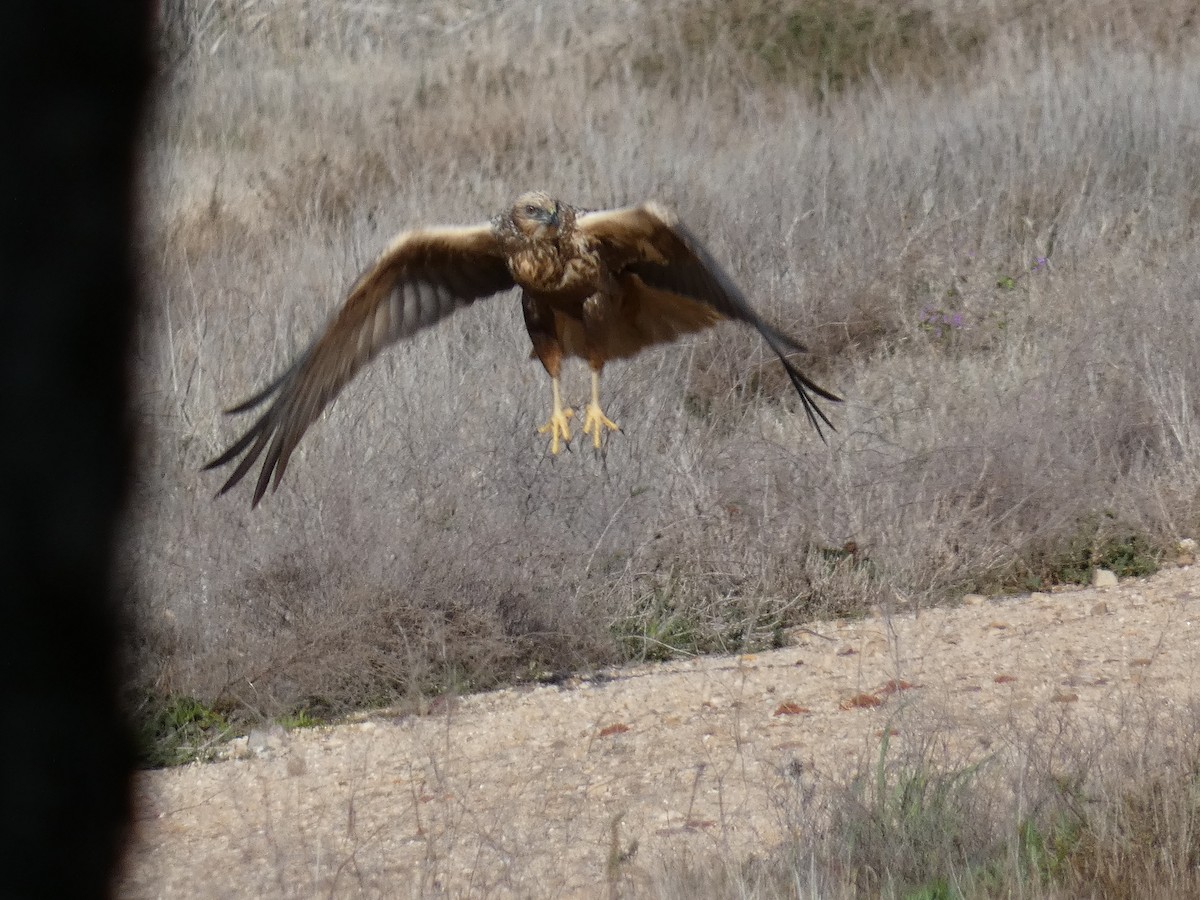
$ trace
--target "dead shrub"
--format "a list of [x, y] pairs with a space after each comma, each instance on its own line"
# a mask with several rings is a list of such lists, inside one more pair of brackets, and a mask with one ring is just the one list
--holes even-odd
[[[875, 605], [933, 602], [974, 587], [1030, 587], [1122, 561], [1142, 572], [1159, 547], [1200, 530], [1196, 297], [1197, 68], [1176, 3], [1138, 37], [1129, 3], [1059, 4], [1043, 41], [1030, 20], [996, 21], [975, 5], [877, 6], [863, 29], [864, 5], [679, 3], [619, 24], [601, 6], [514, 4], [459, 21], [390, 19], [385, 9], [260, 4], [170, 8], [192, 31], [146, 139], [144, 271], [155, 300], [143, 320], [134, 372], [143, 442], [128, 548], [138, 689], [265, 712], [312, 704], [331, 711], [657, 654], [769, 646], [805, 617], [860, 614]], [[403, 226], [478, 221], [533, 185], [597, 207], [655, 197], [675, 205], [767, 318], [811, 347], [803, 368], [844, 398], [827, 445], [814, 438], [779, 367], [750, 332], [731, 325], [605, 370], [605, 390], [624, 429], [598, 457], [584, 447], [551, 461], [535, 433], [549, 395], [511, 295], [475, 305], [380, 358], [306, 437], [280, 490], [254, 513], [197, 471], [233, 431], [217, 411], [251, 393], [311, 337], [363, 265]], [[846, 45], [843, 87], [818, 104], [738, 41], [776, 40], [786, 72], [811, 79], [808, 25], [788, 33], [791, 14], [835, 18], [823, 40]], [[667, 70], [657, 82], [634, 65], [656, 41]], [[564, 386], [572, 403], [585, 396], [586, 370], [569, 366]], [[1165, 22], [1179, 26], [1169, 48], [1152, 35]], [[745, 29], [721, 33], [715, 23], [740, 15]], [[1112, 12], [1113, 31], [1094, 25], [1096, 9]], [[1080, 537], [1096, 515], [1113, 524]]]

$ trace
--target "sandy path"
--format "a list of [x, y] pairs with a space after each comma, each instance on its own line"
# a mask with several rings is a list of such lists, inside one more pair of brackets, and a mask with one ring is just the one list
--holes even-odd
[[[793, 647], [752, 656], [704, 659], [620, 670], [611, 680], [501, 691], [444, 704], [428, 717], [390, 718], [253, 738], [262, 756], [141, 774], [137, 788], [137, 832], [120, 894], [131, 897], [452, 896], [603, 896], [611, 857], [638, 848], [620, 874], [635, 878], [660, 859], [685, 852], [749, 854], [781, 841], [786, 797], [794, 796], [797, 770], [836, 780], [877, 749], [885, 723], [899, 729], [892, 741], [898, 752], [920, 722], [934, 721], [965, 759], [990, 751], [1050, 714], [1084, 724], [1118, 715], [1131, 704], [1184, 704], [1195, 696], [1200, 665], [1200, 565], [1110, 587], [1044, 594], [854, 622], [829, 622], [793, 633]], [[880, 706], [843, 708], [860, 693], [883, 698]], [[888, 682], [914, 685], [889, 695]]]

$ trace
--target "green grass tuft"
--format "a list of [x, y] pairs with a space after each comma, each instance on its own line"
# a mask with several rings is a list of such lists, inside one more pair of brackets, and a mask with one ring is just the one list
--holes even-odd
[[172, 766], [209, 758], [216, 746], [233, 735], [234, 731], [224, 715], [193, 697], [184, 695], [175, 695], [163, 698], [147, 696], [134, 714], [134, 721], [138, 723], [137, 744], [139, 761], [144, 767], [153, 768]]

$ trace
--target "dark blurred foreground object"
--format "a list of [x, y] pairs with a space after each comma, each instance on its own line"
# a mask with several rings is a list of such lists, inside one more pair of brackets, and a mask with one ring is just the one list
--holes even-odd
[[0, 272], [0, 473], [0, 623], [4, 734], [0, 742], [0, 842], [5, 863], [0, 879], [0, 897], [67, 897], [108, 896], [127, 826], [131, 748], [118, 700], [118, 650], [112, 575], [117, 520], [124, 499], [129, 450], [126, 363], [136, 299], [132, 260], [134, 154], [147, 81], [149, 6], [108, 0], [19, 0], [5, 5], [0, 22], [0, 162]]

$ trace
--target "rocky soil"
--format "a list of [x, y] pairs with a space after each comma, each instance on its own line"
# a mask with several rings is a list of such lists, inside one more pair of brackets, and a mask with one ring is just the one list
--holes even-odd
[[139, 775], [136, 833], [119, 894], [129, 897], [490, 896], [604, 896], [612, 883], [646, 884], [664, 860], [712, 855], [740, 858], [778, 844], [797, 817], [797, 784], [834, 785], [878, 756], [881, 735], [889, 729], [892, 753], [937, 734], [941, 752], [966, 760], [1013, 749], [1049, 721], [1076, 729], [1115, 727], [1134, 709], [1185, 707], [1196, 695], [1200, 658], [1200, 566], [1190, 565], [1114, 585], [997, 600], [968, 597], [961, 606], [817, 624], [795, 631], [787, 649], [736, 658], [706, 658], [625, 669], [559, 686], [526, 687], [438, 702], [426, 716], [377, 715], [367, 720], [313, 729], [257, 732], [232, 748], [232, 759]]

